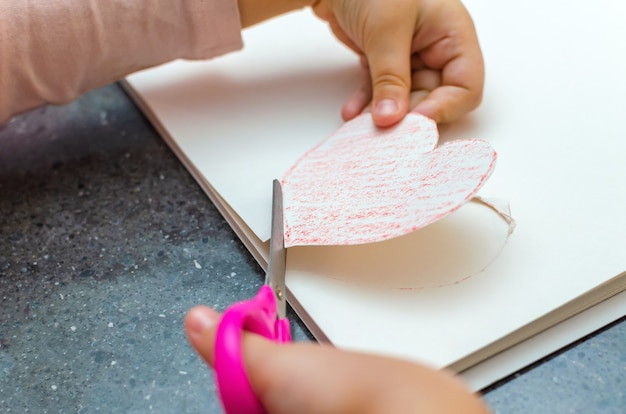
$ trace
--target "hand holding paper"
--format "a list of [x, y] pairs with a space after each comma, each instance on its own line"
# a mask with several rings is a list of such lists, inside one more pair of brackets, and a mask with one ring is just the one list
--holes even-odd
[[[416, 111], [431, 118], [440, 123], [453, 121], [477, 107], [481, 101], [484, 81], [484, 65], [472, 19], [460, 0], [431, 1], [427, 0], [318, 0], [313, 6], [314, 12], [329, 24], [336, 37], [361, 56], [369, 75], [362, 87], [344, 105], [342, 112], [345, 121], [354, 118], [372, 101], [372, 111], [375, 124], [382, 127], [392, 125], [400, 120], [413, 105]], [[409, 105], [409, 95], [410, 91], [418, 91], [413, 97]]]

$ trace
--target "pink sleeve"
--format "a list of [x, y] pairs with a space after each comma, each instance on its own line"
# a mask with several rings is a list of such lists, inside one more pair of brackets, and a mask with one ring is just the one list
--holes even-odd
[[119, 79], [135, 71], [167, 62], [178, 58], [191, 59], [207, 59], [242, 47], [240, 20], [236, 0], [1, 0], [0, 5], [0, 124], [6, 122], [11, 116], [46, 103], [61, 104], [72, 100], [82, 93]]

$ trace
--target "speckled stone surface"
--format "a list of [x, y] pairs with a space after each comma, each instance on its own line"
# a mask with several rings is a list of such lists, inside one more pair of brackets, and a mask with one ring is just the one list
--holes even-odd
[[623, 318], [608, 327], [569, 347], [515, 375], [486, 392], [485, 399], [496, 413], [507, 414], [538, 413], [609, 413], [622, 414], [626, 413], [626, 318]]
[[[220, 413], [212, 376], [187, 343], [182, 332], [182, 320], [188, 308], [201, 302], [222, 309], [233, 301], [252, 297], [262, 282], [261, 270], [187, 172], [116, 84], [90, 93], [69, 106], [43, 108], [17, 118], [0, 132], [0, 412], [74, 413], [111, 412], [138, 413]], [[626, 409], [626, 322], [622, 322], [496, 387], [484, 396], [496, 413], [582, 412], [625, 413]], [[291, 314], [297, 340], [310, 340], [306, 331]]]

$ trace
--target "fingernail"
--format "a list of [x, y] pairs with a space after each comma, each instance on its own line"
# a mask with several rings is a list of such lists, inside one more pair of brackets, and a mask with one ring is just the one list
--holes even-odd
[[376, 104], [375, 111], [377, 115], [382, 116], [388, 116], [393, 115], [397, 113], [399, 109], [398, 104], [394, 100], [390, 99], [383, 99]]
[[210, 310], [203, 308], [197, 308], [192, 310], [189, 316], [187, 325], [190, 333], [196, 334], [200, 334], [209, 329], [213, 327], [216, 323], [217, 316]]

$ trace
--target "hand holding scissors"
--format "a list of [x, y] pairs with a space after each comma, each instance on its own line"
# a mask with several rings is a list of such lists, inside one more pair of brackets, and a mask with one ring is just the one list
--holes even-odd
[[[206, 361], [212, 365], [216, 372], [220, 396], [227, 414], [258, 414], [267, 412], [251, 388], [249, 378], [262, 378], [266, 383], [264, 400], [268, 405], [288, 407], [289, 412], [299, 412], [303, 395], [312, 403], [305, 408], [313, 413], [369, 412], [374, 413], [401, 413], [414, 412], [448, 413], [457, 412], [483, 414], [488, 412], [486, 406], [450, 373], [387, 357], [354, 353], [333, 348], [309, 345], [285, 346], [287, 353], [275, 346], [268, 346], [259, 338], [249, 338], [247, 353], [252, 354], [250, 347], [256, 348], [256, 362], [262, 357], [275, 362], [278, 353], [288, 361], [283, 372], [269, 379], [267, 370], [276, 365], [262, 363], [252, 366], [250, 377], [243, 360], [242, 340], [245, 331], [255, 333], [272, 341], [282, 343], [290, 341], [289, 323], [285, 317], [285, 252], [283, 240], [281, 184], [275, 181], [269, 265], [265, 284], [253, 299], [232, 305], [226, 312], [217, 328], [211, 322], [208, 329], [205, 320], [217, 321], [218, 315], [209, 309], [197, 309], [186, 323], [187, 329], [197, 334], [190, 336], [192, 344]], [[275, 390], [284, 390], [286, 385], [294, 382], [302, 384], [287, 401]], [[303, 370], [301, 362], [306, 360], [308, 369]]]
[[279, 180], [274, 180], [273, 185], [272, 224], [270, 244], [270, 255], [265, 282], [255, 297], [249, 300], [233, 304], [224, 313], [216, 334], [214, 367], [217, 379], [219, 393], [225, 410], [227, 414], [263, 414], [265, 410], [255, 394], [250, 384], [243, 359], [242, 346], [243, 332], [248, 331], [280, 343], [290, 342], [291, 338], [289, 322], [286, 318], [285, 262], [282, 191]]

